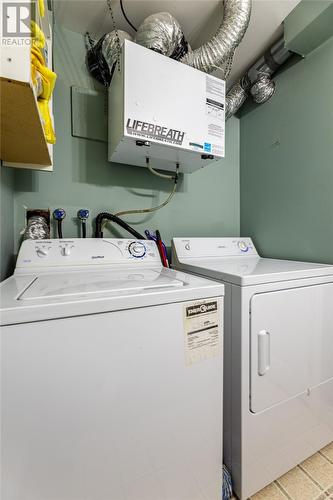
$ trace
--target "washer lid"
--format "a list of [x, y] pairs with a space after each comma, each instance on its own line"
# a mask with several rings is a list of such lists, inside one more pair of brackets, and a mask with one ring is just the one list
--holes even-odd
[[256, 257], [248, 257], [246, 258], [234, 257], [232, 258], [221, 258], [189, 259], [177, 264], [177, 269], [187, 270], [205, 276], [243, 286], [290, 280], [333, 275], [333, 266], [328, 265], [305, 262], [272, 259]]
[[161, 268], [130, 267], [117, 270], [109, 267], [87, 270], [78, 270], [65, 273], [63, 269], [59, 272], [35, 274], [15, 274], [0, 284], [0, 326], [35, 321], [69, 317], [160, 305], [179, 302], [196, 300], [224, 295], [224, 286], [218, 282], [208, 280], [171, 269]]
[[160, 273], [160, 270], [142, 269], [134, 270], [113, 271], [63, 273], [55, 274], [44, 274], [39, 276], [19, 295], [18, 300], [27, 300], [57, 298], [63, 298], [77, 295], [84, 296], [92, 294], [100, 294], [117, 295], [124, 292], [132, 293], [136, 291], [147, 290], [156, 290], [166, 288], [184, 287], [184, 282], [178, 279]]

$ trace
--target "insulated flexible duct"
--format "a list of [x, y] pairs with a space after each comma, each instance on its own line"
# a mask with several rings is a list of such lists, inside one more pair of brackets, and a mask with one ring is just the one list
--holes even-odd
[[[132, 40], [132, 38], [130, 34], [126, 32], [121, 30], [113, 31], [106, 34], [102, 45], [102, 54], [107, 62], [111, 73], [112, 69], [116, 63], [119, 56], [120, 49], [123, 44], [125, 39]], [[116, 38], [118, 34], [118, 39]]]
[[[234, 51], [241, 41], [247, 29], [251, 13], [252, 0], [223, 0], [224, 10], [223, 20], [215, 36], [208, 42], [196, 50], [192, 51], [187, 41], [178, 22], [170, 13], [162, 12], [148, 16], [138, 28], [135, 39], [136, 43], [205, 72], [210, 73], [219, 67], [225, 79], [230, 72]], [[131, 39], [130, 34], [118, 30], [118, 35], [114, 31], [103, 36], [95, 46], [91, 46], [87, 56], [88, 67], [93, 76], [106, 85], [110, 84], [113, 72], [119, 51], [119, 47], [125, 38]]]
[[179, 60], [188, 52], [189, 48], [181, 28], [178, 22], [170, 13], [165, 12], [161, 12], [149, 16], [142, 22], [137, 31], [135, 39], [136, 43], [174, 59]]
[[223, 0], [224, 8], [224, 15], [223, 20], [215, 36], [208, 42], [196, 50], [192, 51], [185, 39], [181, 28], [177, 20], [170, 14], [165, 12], [154, 14], [146, 18], [138, 29], [135, 41], [139, 44], [205, 72], [210, 73], [216, 69], [220, 68], [225, 79], [230, 69], [230, 65], [234, 51], [241, 41], [245, 33], [249, 23], [251, 11], [252, 0]]
[[211, 73], [216, 69], [222, 66], [233, 53], [241, 41], [247, 29], [249, 23], [251, 12], [252, 0], [224, 0], [224, 13], [223, 20], [215, 36], [208, 42], [199, 48], [185, 55], [180, 61], [207, 73]]
[[291, 56], [292, 52], [285, 48], [284, 38], [282, 37], [250, 68], [240, 81], [235, 84], [228, 92], [226, 98], [226, 120], [238, 111], [245, 101], [250, 92], [254, 101], [259, 104], [263, 103], [271, 98], [275, 91], [275, 83], [271, 77]]
[[38, 240], [43, 239], [50, 239], [50, 234], [49, 227], [46, 219], [42, 216], [36, 215], [32, 215], [34, 216], [29, 217], [23, 236], [23, 240], [30, 239]]
[[248, 74], [252, 84], [250, 93], [251, 92], [254, 102], [259, 103], [264, 103], [275, 93], [275, 84], [272, 80], [271, 77], [284, 62], [291, 56], [291, 52], [285, 48], [284, 39], [283, 37], [278, 41], [249, 69]]
[[132, 40], [132, 37], [127, 32], [120, 30], [114, 30], [102, 36], [98, 42], [95, 45], [87, 33], [88, 42], [90, 46], [89, 51], [88, 49], [86, 60], [88, 69], [94, 78], [107, 87], [110, 85], [112, 77], [120, 52], [121, 47], [125, 39]]
[[249, 78], [246, 75], [233, 85], [227, 94], [226, 99], [226, 103], [225, 116], [226, 120], [231, 116], [236, 113], [236, 112], [243, 104], [247, 98], [250, 87], [251, 86]]
[[275, 83], [268, 74], [260, 74], [255, 82], [252, 86], [250, 91], [253, 99], [257, 104], [263, 103], [270, 99], [275, 92]]

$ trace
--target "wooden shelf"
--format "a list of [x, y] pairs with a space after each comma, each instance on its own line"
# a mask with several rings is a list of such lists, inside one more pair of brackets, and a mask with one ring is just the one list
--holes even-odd
[[40, 169], [50, 170], [52, 162], [47, 143], [45, 137], [39, 113], [36, 98], [33, 89], [29, 83], [0, 77], [1, 112], [0, 116], [1, 130], [1, 138], [0, 157], [3, 161], [15, 164], [22, 167], [22, 164], [29, 164], [31, 169], [33, 164]]

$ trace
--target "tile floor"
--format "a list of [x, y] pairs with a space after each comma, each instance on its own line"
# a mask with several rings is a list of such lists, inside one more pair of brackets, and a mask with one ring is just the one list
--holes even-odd
[[284, 475], [250, 498], [250, 500], [329, 500], [333, 500], [333, 442], [319, 452], [312, 456]]

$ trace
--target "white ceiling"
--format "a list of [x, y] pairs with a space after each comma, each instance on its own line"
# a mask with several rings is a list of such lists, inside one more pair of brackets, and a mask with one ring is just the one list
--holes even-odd
[[[123, 4], [128, 17], [136, 27], [150, 14], [163, 11], [170, 12], [179, 22], [187, 39], [192, 47], [196, 48], [208, 40], [213, 36], [223, 17], [223, 2], [219, 0], [123, 0]], [[229, 78], [229, 83], [238, 78], [282, 33], [282, 21], [301, 0], [253, 0], [252, 14], [249, 27], [243, 40], [236, 52], [232, 71]], [[105, 0], [54, 0], [55, 19], [69, 30], [84, 33], [88, 30], [96, 38], [113, 29], [111, 20]], [[121, 12], [119, 0], [112, 0], [112, 4], [117, 27], [134, 35], [132, 28], [128, 25]]]

